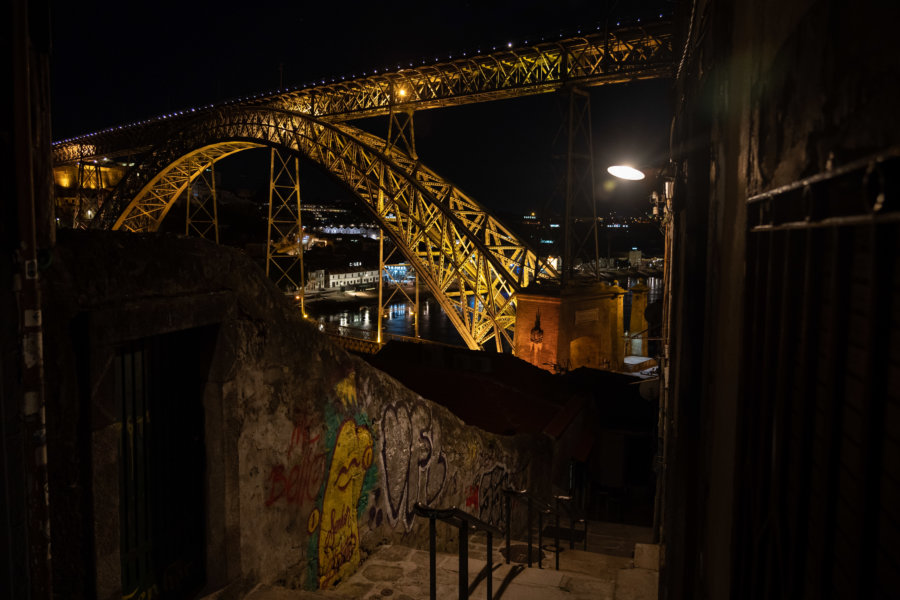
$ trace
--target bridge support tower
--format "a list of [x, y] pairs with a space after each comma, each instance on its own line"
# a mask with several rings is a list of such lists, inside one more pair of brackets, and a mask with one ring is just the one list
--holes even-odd
[[[398, 250], [394, 245], [386, 257], [384, 253], [384, 235], [383, 230], [379, 228], [379, 265], [377, 340], [380, 345], [383, 339], [383, 319], [386, 309], [398, 292], [413, 306], [414, 314], [414, 327], [415, 337], [419, 338], [419, 282], [418, 273], [414, 271], [414, 301], [403, 287], [401, 281], [397, 281], [392, 274], [386, 267], [389, 261]], [[405, 153], [418, 164], [418, 157], [416, 153], [413, 119], [413, 110], [396, 111], [392, 108], [389, 115], [387, 142], [385, 146], [385, 153], [389, 154], [398, 148]], [[384, 211], [383, 191], [379, 191], [378, 209], [380, 214]], [[390, 282], [393, 286], [391, 293], [385, 300], [384, 288], [385, 281]], [[402, 89], [397, 93], [402, 95]]]
[[207, 169], [203, 169], [185, 191], [187, 197], [185, 231], [186, 235], [196, 235], [202, 238], [219, 243], [219, 234], [217, 210], [217, 201], [215, 175], [215, 163], [211, 163]]
[[299, 297], [301, 312], [305, 316], [304, 290], [305, 282], [303, 263], [303, 232], [301, 218], [301, 199], [299, 187], [299, 158], [290, 154], [286, 155], [273, 148], [270, 153], [269, 208], [268, 212], [266, 273], [283, 291], [296, 293]]
[[562, 92], [564, 107], [564, 125], [557, 142], [564, 142], [564, 148], [559, 147], [565, 157], [565, 171], [563, 177], [565, 206], [564, 229], [564, 246], [562, 272], [562, 280], [564, 285], [569, 283], [575, 275], [576, 262], [590, 264], [589, 272], [596, 280], [599, 275], [599, 251], [594, 179], [594, 166], [589, 92], [576, 87], [569, 87]]
[[101, 167], [95, 162], [88, 162], [82, 159], [78, 164], [77, 189], [77, 202], [73, 216], [73, 228], [85, 229], [90, 221], [100, 208], [100, 196], [104, 188]]

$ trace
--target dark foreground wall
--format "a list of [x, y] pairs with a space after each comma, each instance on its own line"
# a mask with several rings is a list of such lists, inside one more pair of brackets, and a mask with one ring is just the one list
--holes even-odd
[[900, 529], [900, 394], [900, 246], [900, 110], [900, 56], [895, 48], [900, 8], [896, 2], [828, 0], [694, 0], [680, 3], [682, 49], [676, 84], [672, 150], [677, 167], [675, 194], [672, 327], [672, 393], [667, 406], [668, 426], [666, 502], [663, 536], [668, 550], [660, 587], [664, 598], [894, 598], [900, 596], [900, 554], [896, 542]]
[[[527, 437], [499, 437], [471, 427], [335, 345], [302, 318], [243, 253], [195, 240], [111, 233], [62, 232], [46, 275], [48, 400], [56, 588], [74, 597], [151, 597], [162, 589], [213, 590], [230, 583], [281, 582], [298, 587], [328, 587], [353, 572], [368, 550], [387, 540], [425, 547], [428, 527], [412, 513], [415, 502], [462, 508], [497, 524], [504, 514], [500, 491], [506, 484], [549, 492], [548, 467], [551, 453], [546, 442]], [[444, 544], [450, 544], [454, 533], [439, 528]]]

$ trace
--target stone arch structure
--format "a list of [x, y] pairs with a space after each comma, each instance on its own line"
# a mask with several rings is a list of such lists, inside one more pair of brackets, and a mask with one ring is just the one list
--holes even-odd
[[390, 147], [384, 140], [349, 125], [327, 123], [304, 114], [263, 107], [232, 108], [208, 112], [187, 121], [163, 143], [147, 151], [116, 188], [92, 226], [133, 231], [155, 231], [179, 195], [208, 166], [229, 155], [252, 148], [268, 146], [297, 153], [313, 161], [352, 191], [395, 243], [433, 293], [469, 348], [478, 349], [493, 339], [498, 350], [512, 345], [517, 294], [537, 276], [555, 278], [557, 273], [539, 262], [535, 254], [479, 204], [396, 147]]

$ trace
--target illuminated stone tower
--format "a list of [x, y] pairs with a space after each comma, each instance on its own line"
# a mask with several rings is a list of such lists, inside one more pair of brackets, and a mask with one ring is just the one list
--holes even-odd
[[569, 370], [584, 367], [621, 370], [624, 363], [623, 297], [626, 291], [616, 284], [596, 283], [589, 285], [574, 285], [561, 289], [555, 286], [532, 286], [518, 296], [515, 336], [515, 352], [518, 357], [548, 371]]

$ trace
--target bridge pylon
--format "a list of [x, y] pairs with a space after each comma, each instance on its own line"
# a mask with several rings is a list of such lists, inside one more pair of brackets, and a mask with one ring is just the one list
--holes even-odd
[[219, 243], [219, 236], [215, 174], [215, 163], [211, 163], [207, 169], [201, 170], [194, 180], [187, 188], [186, 193], [187, 199], [185, 229], [185, 234], [190, 235], [194, 234], [202, 238]]
[[562, 93], [566, 111], [564, 124], [565, 156], [566, 162], [564, 178], [565, 217], [564, 226], [564, 247], [562, 277], [563, 286], [571, 281], [575, 273], [575, 261], [589, 261], [595, 278], [599, 278], [599, 252], [597, 218], [594, 179], [594, 168], [590, 106], [590, 95], [588, 91], [572, 86], [564, 89]]
[[414, 161], [418, 161], [418, 157], [416, 152], [413, 119], [413, 109], [399, 111], [392, 109], [389, 114], [389, 120], [386, 153], [390, 153], [391, 149], [398, 148], [404, 152]]
[[104, 189], [101, 166], [95, 162], [89, 162], [82, 160], [78, 162], [77, 189], [77, 202], [72, 216], [73, 228], [83, 229], [87, 228], [88, 224], [99, 209], [101, 202], [101, 196]]
[[[379, 286], [378, 341], [382, 342], [382, 320], [387, 308], [398, 294], [412, 306], [414, 311], [414, 337], [419, 339], [419, 316], [420, 312], [419, 291], [419, 281], [418, 274], [413, 267], [414, 279], [414, 294], [412, 298], [404, 287], [404, 282], [396, 278], [395, 274], [387, 267], [395, 254], [399, 254], [397, 247], [393, 245], [387, 256], [383, 255], [383, 244], [380, 253]], [[383, 287], [385, 283], [391, 284], [390, 294], [385, 298]], [[405, 263], [411, 269], [412, 265]]]
[[[379, 345], [382, 341], [383, 321], [385, 309], [390, 303], [399, 291], [414, 308], [415, 337], [419, 338], [419, 302], [418, 273], [413, 266], [415, 276], [415, 300], [411, 299], [402, 286], [401, 282], [395, 280], [393, 276], [386, 266], [397, 251], [395, 244], [386, 257], [384, 253], [384, 233], [382, 228], [379, 228], [379, 271], [377, 338]], [[413, 120], [413, 109], [399, 110], [392, 106], [388, 116], [388, 133], [385, 146], [385, 154], [390, 154], [395, 148], [406, 154], [413, 162], [413, 170], [418, 163], [418, 158], [415, 147], [415, 138]], [[386, 280], [393, 284], [393, 288], [389, 296], [385, 300], [383, 287]], [[395, 99], [406, 95], [404, 88], [400, 88], [395, 91]], [[379, 211], [383, 211], [384, 207], [383, 193], [379, 193]]]
[[300, 298], [301, 312], [305, 315], [304, 295], [305, 281], [303, 265], [303, 232], [301, 218], [301, 199], [299, 185], [299, 160], [295, 155], [283, 153], [273, 147], [270, 152], [270, 174], [267, 240], [266, 274], [285, 292], [295, 292]]

